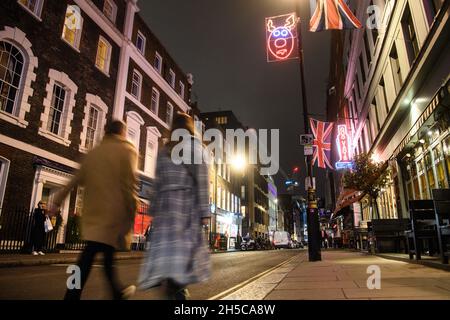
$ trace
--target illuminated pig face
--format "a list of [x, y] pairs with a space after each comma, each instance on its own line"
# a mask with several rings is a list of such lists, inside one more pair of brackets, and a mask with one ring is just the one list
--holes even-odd
[[268, 40], [268, 48], [271, 54], [277, 59], [284, 60], [288, 58], [292, 53], [294, 49], [295, 45], [295, 38], [291, 30], [296, 27], [296, 20], [293, 14], [286, 19], [284, 26], [275, 27], [272, 19], [268, 20], [267, 29], [270, 33]]

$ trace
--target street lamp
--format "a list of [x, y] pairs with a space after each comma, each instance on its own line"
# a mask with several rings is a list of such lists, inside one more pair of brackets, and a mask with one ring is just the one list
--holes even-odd
[[[241, 175], [241, 177], [242, 181], [240, 181], [239, 186], [240, 188], [242, 184], [244, 179], [245, 171], [247, 167], [247, 162], [245, 156], [241, 154], [234, 154], [231, 158], [231, 166], [234, 172], [242, 174]], [[242, 231], [241, 226], [243, 218], [243, 214], [245, 214], [245, 212], [243, 212], [242, 208], [246, 208], [241, 206], [241, 210], [240, 224], [238, 220], [238, 236]]]
[[[309, 187], [307, 191], [308, 195], [308, 209], [307, 213], [308, 235], [308, 249], [309, 261], [321, 261], [320, 242], [320, 237], [319, 235], [320, 231], [316, 196], [316, 192], [313, 180], [313, 169], [312, 156], [305, 156], [306, 170], [306, 175], [309, 180]], [[301, 27], [300, 21], [297, 25], [298, 40], [299, 62], [301, 85], [304, 128], [306, 134], [311, 134], [311, 129], [308, 123], [308, 109], [306, 92], [306, 88], [304, 66], [304, 58]], [[296, 6], [297, 16], [300, 17], [300, 1], [296, 1]]]
[[232, 159], [231, 163], [234, 170], [238, 172], [242, 172], [245, 170], [246, 166], [246, 160], [244, 156], [236, 154], [236, 155], [233, 156]]

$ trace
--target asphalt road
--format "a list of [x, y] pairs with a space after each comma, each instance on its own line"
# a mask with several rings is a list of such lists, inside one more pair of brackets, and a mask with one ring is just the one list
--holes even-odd
[[[234, 252], [211, 255], [213, 270], [211, 279], [207, 282], [190, 286], [189, 290], [191, 295], [190, 299], [201, 300], [208, 299], [253, 277], [281, 263], [298, 254], [304, 254], [305, 250], [273, 250], [268, 251]], [[0, 269], [0, 299], [4, 300], [11, 299], [19, 300], [24, 299], [31, 300], [35, 299], [54, 300], [59, 300], [63, 298], [66, 286], [67, 277], [66, 270], [68, 265], [46, 265], [48, 266], [5, 268]], [[97, 300], [110, 299], [105, 278], [101, 265], [96, 264], [92, 270], [81, 299]], [[135, 283], [140, 269], [141, 260], [135, 259], [118, 261], [116, 265], [118, 269], [120, 279], [122, 283], [127, 285]], [[133, 299], [161, 299], [160, 291], [156, 288], [146, 292], [137, 292]]]

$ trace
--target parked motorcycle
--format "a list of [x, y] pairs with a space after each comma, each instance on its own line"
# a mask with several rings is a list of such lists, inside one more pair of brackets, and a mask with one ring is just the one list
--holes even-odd
[[254, 250], [258, 250], [259, 245], [256, 242], [256, 241], [252, 239], [247, 239], [249, 240], [243, 240], [241, 244], [241, 250], [243, 251]]

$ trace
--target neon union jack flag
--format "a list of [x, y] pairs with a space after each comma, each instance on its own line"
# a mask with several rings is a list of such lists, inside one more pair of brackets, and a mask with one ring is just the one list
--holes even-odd
[[310, 21], [310, 31], [313, 32], [335, 29], [339, 30], [348, 29], [358, 29], [362, 27], [361, 23], [356, 17], [350, 9], [347, 4], [345, 0], [317, 0], [317, 4], [315, 12], [312, 17]]
[[331, 136], [333, 129], [334, 123], [330, 123], [318, 121], [319, 120], [310, 119], [310, 124], [312, 133], [314, 137], [313, 147], [314, 147], [313, 159], [312, 160], [313, 166], [317, 162], [319, 168], [327, 168], [334, 169], [330, 162], [331, 144]]

